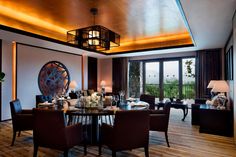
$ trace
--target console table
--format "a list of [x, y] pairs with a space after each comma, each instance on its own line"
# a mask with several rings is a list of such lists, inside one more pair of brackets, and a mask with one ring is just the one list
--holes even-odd
[[207, 133], [219, 135], [228, 136], [232, 136], [233, 134], [233, 114], [232, 110], [228, 109], [226, 109], [220, 110], [213, 106], [205, 104], [201, 104], [199, 110], [200, 129], [199, 130], [200, 133]]

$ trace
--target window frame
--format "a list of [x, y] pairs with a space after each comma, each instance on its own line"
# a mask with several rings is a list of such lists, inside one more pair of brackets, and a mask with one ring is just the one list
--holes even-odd
[[[139, 88], [142, 88], [141, 94], [145, 92], [146, 72], [146, 63], [157, 62], [159, 62], [159, 90], [160, 88], [159, 96], [159, 100], [163, 100], [164, 98], [164, 68], [163, 63], [167, 61], [178, 61], [179, 65], [178, 69], [179, 71], [179, 98], [182, 99], [183, 97], [183, 77], [183, 73], [182, 64], [183, 66], [182, 60], [184, 59], [188, 59], [195, 58], [195, 66], [196, 64], [196, 56], [182, 56], [184, 57], [180, 57], [162, 58], [149, 59], [143, 60], [129, 60], [129, 62], [142, 62], [142, 78], [143, 76], [142, 81], [143, 86]], [[194, 89], [196, 92], [196, 76], [195, 79], [195, 85]], [[196, 73], [196, 67], [195, 69], [195, 75]], [[129, 88], [129, 82], [128, 84], [128, 90]], [[129, 92], [128, 93], [129, 95]]]

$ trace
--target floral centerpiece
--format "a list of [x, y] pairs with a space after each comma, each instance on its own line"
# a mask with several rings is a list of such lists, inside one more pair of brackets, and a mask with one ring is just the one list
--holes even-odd
[[93, 92], [95, 93], [91, 94], [91, 96], [87, 96], [85, 99], [85, 103], [86, 101], [85, 106], [86, 107], [99, 107], [101, 104], [101, 97], [97, 92]]

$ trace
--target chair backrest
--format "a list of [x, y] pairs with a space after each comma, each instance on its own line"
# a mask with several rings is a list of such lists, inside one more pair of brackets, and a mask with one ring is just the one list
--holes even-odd
[[167, 118], [166, 117], [167, 128], [168, 126], [170, 114], [171, 102], [165, 102], [164, 109], [163, 109], [165, 113]]
[[22, 111], [22, 109], [21, 104], [19, 99], [17, 99], [10, 102], [10, 107], [11, 111], [12, 119], [14, 119], [14, 117], [17, 113], [21, 113]]
[[52, 110], [36, 108], [37, 109], [33, 109], [34, 121], [33, 134], [34, 138], [34, 142], [35, 142], [40, 146], [44, 146], [52, 148], [64, 148], [64, 145], [66, 145], [65, 128], [66, 127], [65, 122], [64, 112], [60, 110]]
[[150, 115], [150, 130], [157, 131], [167, 131], [168, 129], [169, 120], [170, 114], [171, 102], [165, 102], [165, 103], [164, 107], [163, 112], [152, 112]]
[[149, 109], [155, 109], [155, 96], [144, 94], [143, 93], [140, 97], [140, 101], [144, 101], [148, 103], [149, 103]]
[[115, 116], [114, 127], [114, 147], [116, 147], [119, 149], [129, 149], [141, 147], [148, 143], [149, 135], [149, 112], [145, 110], [133, 110], [131, 111], [117, 111]]
[[39, 103], [44, 103], [46, 101], [50, 102], [51, 104], [52, 100], [52, 96], [38, 95], [36, 95], [36, 106], [37, 108]]

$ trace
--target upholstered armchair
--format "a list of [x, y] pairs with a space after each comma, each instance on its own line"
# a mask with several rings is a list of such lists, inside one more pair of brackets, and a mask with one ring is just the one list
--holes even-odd
[[150, 131], [156, 131], [165, 132], [165, 136], [168, 147], [170, 147], [169, 145], [168, 136], [167, 131], [168, 133], [169, 117], [170, 113], [170, 109], [171, 105], [170, 102], [166, 102], [164, 106], [163, 110], [150, 110]]
[[101, 155], [101, 151], [102, 145], [104, 145], [108, 146], [108, 148], [112, 150], [112, 157], [115, 157], [117, 151], [125, 150], [129, 150], [137, 148], [144, 147], [145, 152], [145, 156], [148, 157], [149, 155], [148, 149], [149, 143], [149, 112], [145, 110], [135, 110], [131, 111], [117, 111], [115, 116], [114, 125], [115, 126], [113, 126], [106, 124], [102, 124], [101, 128], [101, 132], [99, 148], [99, 155]]
[[19, 99], [17, 99], [15, 100], [10, 102], [10, 106], [12, 119], [13, 131], [13, 137], [11, 146], [13, 146], [15, 140], [16, 134], [18, 131], [18, 136], [20, 136], [21, 131], [32, 130], [33, 128], [33, 119], [32, 110], [27, 110], [25, 109], [23, 110]]
[[149, 109], [153, 109], [151, 110], [155, 109], [155, 96], [144, 94], [143, 93], [140, 97], [140, 101], [143, 101], [149, 103]]
[[[34, 157], [38, 156], [37, 155], [38, 147], [45, 147], [59, 150], [64, 151], [64, 156], [67, 157], [69, 149], [73, 147], [82, 143], [83, 141], [83, 134], [82, 125], [79, 123], [74, 125], [66, 126], [65, 117], [65, 113], [61, 110], [51, 110], [36, 108], [37, 109], [33, 109], [34, 121], [33, 131], [34, 147]], [[84, 142], [84, 153], [86, 156], [86, 145]]]
[[36, 106], [37, 108], [39, 103], [43, 103], [47, 101], [50, 103], [52, 102], [52, 96], [38, 95], [36, 95]]

